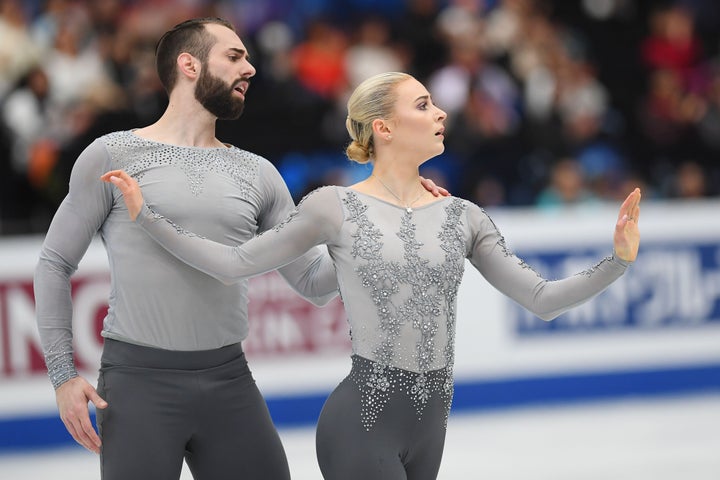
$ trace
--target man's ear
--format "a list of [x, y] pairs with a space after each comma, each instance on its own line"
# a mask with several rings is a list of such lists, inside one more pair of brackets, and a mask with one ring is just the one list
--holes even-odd
[[180, 72], [189, 78], [195, 79], [199, 75], [201, 66], [199, 61], [192, 55], [186, 52], [182, 52], [177, 59], [177, 64]]

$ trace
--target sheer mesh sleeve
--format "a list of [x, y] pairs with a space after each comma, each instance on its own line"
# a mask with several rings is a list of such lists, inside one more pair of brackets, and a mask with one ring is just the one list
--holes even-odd
[[228, 284], [273, 270], [289, 263], [302, 255], [312, 247], [332, 242], [336, 236], [342, 223], [343, 215], [336, 189], [332, 187], [324, 187], [307, 195], [282, 223], [240, 246], [227, 246], [196, 235], [171, 222], [170, 220], [156, 214], [145, 205], [136, 221], [151, 237], [176, 257], [191, 266]]
[[475, 232], [469, 256], [470, 261], [487, 280], [497, 289], [542, 319], [550, 320], [570, 309], [587, 301], [604, 290], [624, 273], [629, 263], [611, 255], [584, 271], [567, 278], [551, 281], [544, 278], [508, 248], [503, 237], [488, 215], [475, 204], [468, 209], [468, 220], [471, 230]]

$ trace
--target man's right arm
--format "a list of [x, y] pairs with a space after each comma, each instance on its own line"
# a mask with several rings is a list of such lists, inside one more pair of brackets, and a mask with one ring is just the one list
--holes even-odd
[[69, 192], [58, 209], [49, 228], [41, 250], [34, 277], [34, 288], [37, 324], [48, 373], [55, 391], [59, 414], [68, 431], [78, 443], [93, 452], [99, 453], [101, 442], [90, 420], [88, 402], [92, 401], [97, 408], [105, 408], [107, 404], [86, 380], [78, 376], [73, 357], [71, 277], [94, 237], [104, 222], [113, 205], [112, 190], [105, 184], [98, 181], [99, 176], [110, 167], [109, 157], [103, 143], [96, 139], [76, 160], [70, 179]]
[[76, 270], [81, 259], [110, 211], [112, 204], [112, 191], [108, 186], [98, 181], [99, 175], [110, 166], [108, 155], [102, 142], [96, 140], [77, 159], [70, 178], [69, 192], [58, 209], [49, 228], [40, 253], [34, 276], [34, 288], [38, 329], [49, 375], [54, 388], [77, 376], [73, 359], [72, 336], [72, 308], [70, 278]]

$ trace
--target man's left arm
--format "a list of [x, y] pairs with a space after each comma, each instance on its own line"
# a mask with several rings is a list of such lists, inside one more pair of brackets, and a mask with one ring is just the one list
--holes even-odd
[[[326, 247], [322, 245], [311, 249], [296, 260], [278, 269], [278, 273], [282, 276], [293, 290], [304, 298], [316, 305], [323, 306], [330, 302], [339, 292], [337, 277], [334, 263], [329, 254]], [[295, 208], [291, 195], [284, 181], [278, 171], [273, 166], [264, 169], [259, 180], [263, 186], [261, 190], [265, 196], [263, 209], [258, 219], [258, 226], [260, 232], [270, 229], [283, 222]]]

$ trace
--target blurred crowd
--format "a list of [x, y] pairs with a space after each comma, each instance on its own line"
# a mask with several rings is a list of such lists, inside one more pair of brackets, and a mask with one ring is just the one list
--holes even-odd
[[486, 207], [584, 205], [622, 198], [636, 185], [642, 187], [646, 198], [694, 198], [720, 195], [720, 1], [580, 0], [576, 2], [529, 0], [0, 0], [0, 235], [43, 232], [66, 191], [71, 167], [78, 155], [97, 135], [147, 125], [159, 117], [166, 105], [166, 95], [155, 76], [154, 45], [162, 33], [180, 21], [197, 16], [221, 16], [234, 22], [258, 70], [249, 92], [245, 113], [238, 121], [218, 122], [218, 138], [262, 155], [278, 166], [296, 199], [321, 184], [348, 184], [367, 173], [346, 161], [345, 101], [355, 85], [376, 72], [395, 70], [410, 72], [427, 85], [436, 103], [448, 113], [445, 154], [427, 163], [422, 173], [455, 193]]

